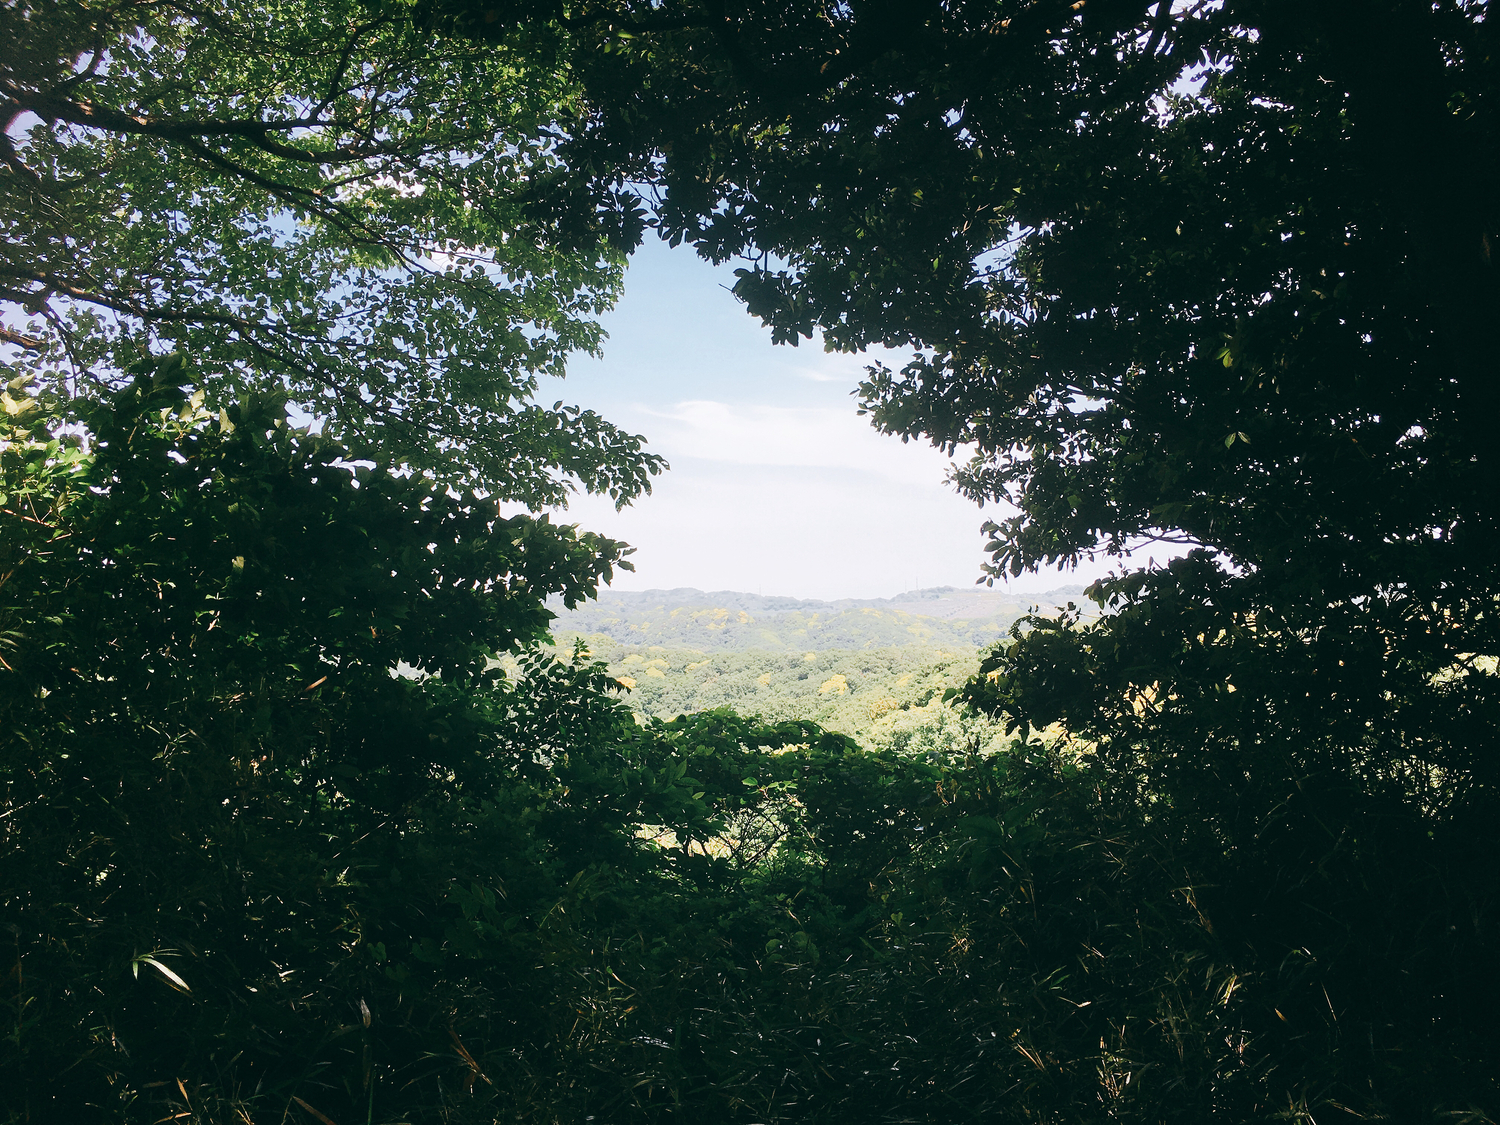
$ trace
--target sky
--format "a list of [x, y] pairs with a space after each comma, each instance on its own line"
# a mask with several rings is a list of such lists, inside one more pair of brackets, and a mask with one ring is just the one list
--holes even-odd
[[[537, 400], [574, 402], [649, 440], [648, 449], [666, 457], [672, 468], [656, 480], [653, 492], [617, 514], [608, 498], [579, 497], [557, 518], [633, 544], [636, 572], [619, 574], [614, 589], [637, 590], [691, 587], [820, 599], [890, 597], [918, 587], [973, 586], [985, 558], [980, 524], [1008, 513], [994, 504], [983, 510], [944, 483], [949, 460], [929, 446], [879, 434], [859, 415], [852, 393], [870, 357], [826, 354], [815, 340], [796, 348], [771, 345], [769, 334], [732, 296], [733, 266], [712, 267], [686, 248], [672, 249], [653, 238], [633, 257], [626, 275], [624, 297], [603, 322], [609, 334], [602, 361], [575, 357], [565, 380], [546, 379]], [[1102, 562], [1084, 572], [1046, 571], [1014, 581], [1016, 591], [1042, 591], [1095, 577], [1109, 568]]]

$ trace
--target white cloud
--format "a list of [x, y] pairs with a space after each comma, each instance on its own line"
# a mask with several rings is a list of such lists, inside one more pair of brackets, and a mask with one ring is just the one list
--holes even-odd
[[851, 390], [867, 376], [867, 368], [878, 362], [898, 370], [907, 362], [910, 353], [878, 347], [856, 354], [822, 351], [820, 343], [813, 342], [796, 352], [803, 361], [794, 363], [783, 360], [785, 370], [796, 377], [814, 382], [846, 384]]
[[783, 406], [690, 400], [658, 408], [639, 406], [613, 412], [615, 421], [650, 434], [652, 451], [666, 455], [674, 468], [655, 483], [654, 493], [618, 514], [606, 499], [579, 496], [559, 518], [636, 545], [636, 574], [622, 574], [614, 585], [622, 589], [672, 588], [735, 589], [805, 597], [888, 596], [916, 586], [969, 585], [980, 575], [983, 512], [944, 483], [949, 459], [928, 445], [878, 434], [849, 407]]
[[[574, 363], [565, 384], [546, 384], [538, 399], [566, 398], [600, 410], [612, 423], [649, 438], [649, 450], [667, 456], [673, 469], [655, 483], [655, 492], [618, 514], [606, 498], [578, 497], [558, 519], [635, 544], [637, 573], [620, 575], [615, 588], [637, 590], [680, 586], [823, 598], [892, 596], [915, 586], [971, 585], [985, 560], [980, 523], [1010, 514], [1003, 505], [981, 510], [944, 483], [950, 460], [928, 445], [880, 435], [857, 412], [850, 392], [876, 359], [899, 370], [911, 353], [877, 350], [861, 355], [823, 352], [817, 340], [796, 349], [776, 347], [727, 292], [733, 272], [701, 263], [687, 250], [648, 243], [630, 263], [623, 303], [606, 320], [611, 337], [603, 360]], [[1107, 567], [1102, 562], [1075, 575], [1051, 571], [1017, 581], [1022, 590], [1045, 589], [1095, 576]]]
[[853, 373], [844, 370], [803, 365], [787, 365], [786, 371], [799, 378], [814, 382], [845, 384], [851, 387], [856, 386], [864, 371]]
[[985, 514], [943, 485], [940, 473], [926, 472], [901, 480], [892, 472], [880, 474], [857, 468], [690, 458], [681, 460], [657, 483], [654, 493], [619, 514], [597, 497], [578, 498], [560, 518], [636, 545], [636, 573], [621, 576], [614, 586], [624, 589], [672, 588], [735, 589], [804, 597], [888, 596], [919, 585], [970, 585], [978, 575], [983, 541], [977, 530]]
[[922, 442], [903, 443], [899, 439], [878, 433], [849, 407], [790, 407], [697, 400], [680, 402], [667, 409], [635, 408], [635, 418], [619, 420], [650, 434], [652, 448], [674, 462], [685, 458], [730, 464], [851, 470], [903, 483], [925, 481], [936, 485], [944, 479], [950, 462], [945, 455]]

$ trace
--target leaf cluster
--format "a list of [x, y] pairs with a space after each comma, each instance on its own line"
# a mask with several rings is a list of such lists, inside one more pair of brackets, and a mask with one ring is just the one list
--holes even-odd
[[0, 19], [0, 111], [5, 127], [0, 175], [0, 212], [9, 235], [0, 260], [0, 295], [14, 374], [22, 370], [92, 400], [124, 383], [140, 357], [180, 351], [195, 356], [195, 376], [216, 408], [254, 391], [282, 391], [345, 444], [537, 507], [560, 502], [576, 486], [626, 501], [644, 492], [663, 462], [591, 411], [533, 403], [542, 375], [561, 375], [569, 353], [597, 351], [603, 336], [594, 318], [619, 295], [621, 256], [606, 232], [541, 228], [527, 216], [522, 196], [561, 167], [555, 145], [539, 132], [572, 97], [551, 35], [516, 35], [504, 54], [418, 31], [400, 7], [384, 11], [359, 4], [97, 5], [66, 0], [9, 5]]
[[[588, 596], [619, 561], [621, 545], [529, 516], [498, 517], [492, 500], [451, 491], [423, 476], [349, 464], [337, 443], [289, 425], [278, 402], [252, 399], [213, 415], [179, 385], [183, 366], [175, 358], [146, 370], [69, 441], [13, 426], [3, 447], [3, 786], [4, 902], [15, 944], [5, 1053], [5, 1114], [18, 1120], [157, 1119], [163, 1106], [215, 1120], [268, 1104], [359, 1105], [414, 1083], [423, 1101], [465, 1084], [463, 1057], [441, 1046], [517, 987], [548, 1010], [568, 991], [547, 966], [572, 950], [569, 924], [546, 919], [588, 893], [590, 865], [629, 862], [639, 787], [589, 801], [601, 777], [616, 777], [630, 719], [606, 695], [601, 671], [533, 657], [525, 692], [500, 681], [489, 656], [545, 635], [548, 595]], [[522, 1006], [502, 1021], [525, 1041], [537, 1018]], [[498, 977], [452, 969], [476, 961], [496, 965]]]

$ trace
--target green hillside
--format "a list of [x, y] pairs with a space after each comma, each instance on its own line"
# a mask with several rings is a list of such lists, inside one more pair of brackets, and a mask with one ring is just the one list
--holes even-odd
[[580, 641], [624, 688], [629, 706], [643, 717], [664, 719], [722, 707], [776, 722], [805, 718], [873, 747], [917, 752], [998, 746], [999, 728], [989, 719], [961, 715], [942, 701], [944, 690], [961, 685], [977, 670], [981, 651], [1006, 635], [1012, 624], [1031, 609], [1057, 607], [1082, 594], [1077, 586], [1034, 595], [942, 587], [909, 592], [890, 599], [815, 601], [736, 592], [688, 589], [601, 593], [597, 600], [558, 614], [553, 630], [557, 646], [565, 650]]
[[828, 729], [853, 736], [868, 747], [916, 752], [997, 748], [1000, 732], [998, 725], [982, 716], [962, 715], [943, 702], [943, 692], [966, 681], [978, 668], [980, 651], [972, 647], [947, 649], [924, 645], [814, 651], [795, 653], [756, 651], [707, 653], [693, 649], [623, 645], [606, 636], [569, 636], [559, 642], [582, 640], [591, 656], [607, 664], [610, 674], [626, 689], [625, 700], [641, 716], [665, 719], [724, 706], [774, 722], [809, 718]]
[[897, 598], [829, 602], [766, 597], [735, 592], [706, 593], [693, 589], [631, 593], [608, 592], [572, 611], [559, 611], [553, 632], [559, 636], [603, 636], [623, 645], [657, 645], [719, 653], [750, 651], [796, 653], [833, 649], [852, 650], [918, 645], [931, 648], [976, 649], [993, 643], [1034, 606], [1051, 607], [1080, 596], [1077, 586], [1033, 596], [943, 588], [914, 592]]

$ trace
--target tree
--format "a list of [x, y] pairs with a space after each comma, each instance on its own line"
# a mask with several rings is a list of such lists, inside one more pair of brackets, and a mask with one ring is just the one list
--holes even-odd
[[[138, 370], [133, 385], [88, 412], [86, 432], [59, 439], [45, 403], [14, 387], [0, 455], [0, 887], [10, 952], [0, 1044], [0, 1116], [8, 1121], [313, 1120], [749, 1120], [758, 1106], [795, 1113], [796, 1098], [765, 1087], [759, 1068], [782, 1064], [798, 1074], [792, 1093], [824, 1080], [796, 1027], [818, 1023], [841, 1052], [836, 1085], [848, 1086], [874, 1053], [841, 1031], [873, 1016], [868, 987], [834, 1012], [807, 1006], [805, 991], [837, 998], [846, 977], [816, 970], [823, 956], [843, 965], [888, 941], [880, 895], [896, 890], [916, 918], [926, 896], [890, 876], [919, 841], [974, 810], [939, 796], [943, 767], [860, 749], [803, 721], [768, 726], [724, 711], [641, 727], [614, 698], [603, 666], [539, 656], [548, 596], [585, 597], [619, 559], [620, 545], [525, 515], [500, 519], [487, 499], [383, 466], [350, 466], [337, 442], [287, 424], [281, 404], [263, 397], [210, 413], [176, 357]], [[489, 657], [506, 647], [519, 653], [520, 677], [506, 680]], [[857, 1095], [818, 1096], [819, 1108], [868, 1104]]]
[[[990, 1120], [998, 1112], [1191, 1120], [1329, 1107], [1481, 1113], [1493, 1084], [1484, 986], [1486, 825], [1416, 821], [1354, 789], [1356, 839], [1320, 854], [1323, 806], [1293, 800], [1249, 848], [1182, 787], [1123, 770], [1121, 757], [1017, 744], [988, 757], [869, 753], [804, 721], [770, 726], [721, 710], [642, 727], [612, 698], [605, 668], [521, 654], [518, 679], [501, 678], [488, 655], [542, 635], [547, 595], [584, 596], [616, 560], [620, 546], [527, 516], [499, 519], [488, 500], [382, 467], [351, 466], [333, 441], [287, 425], [276, 401], [244, 402], [213, 416], [172, 359], [90, 414], [85, 438], [54, 438], [44, 405], [11, 387], [1, 490], [0, 891], [14, 947], [0, 1055], [0, 1110], [16, 1120], [307, 1119], [497, 1120]], [[1186, 759], [1195, 731], [1183, 712], [1137, 731]], [[1384, 974], [1367, 1002], [1350, 995], [1350, 952]], [[1244, 948], [1280, 929], [1306, 944], [1298, 957]], [[1024, 683], [1035, 686], [1070, 670], [1067, 642]], [[1075, 727], [1089, 728], [1077, 684], [1062, 694]], [[1323, 908], [1321, 940], [1309, 940], [1309, 906]], [[1028, 633], [1029, 656], [1065, 626]], [[1043, 705], [1021, 694], [1011, 709], [1036, 716]], [[1380, 875], [1376, 906], [1357, 880]], [[441, 675], [392, 675], [401, 663]], [[1224, 780], [1227, 739], [1212, 759]]]
[[[528, 691], [495, 692], [487, 654], [544, 636], [549, 593], [577, 600], [610, 574], [621, 546], [526, 516], [497, 520], [491, 501], [450, 493], [423, 477], [344, 466], [337, 444], [289, 427], [274, 399], [231, 406], [217, 419], [176, 386], [184, 370], [177, 358], [147, 369], [113, 404], [91, 411], [87, 446], [50, 437], [37, 399], [26, 400], [30, 424], [5, 433], [3, 714], [4, 894], [15, 954], [3, 1098], [8, 1119], [80, 1120], [159, 1100], [184, 1080], [193, 1112], [228, 1113], [263, 1083], [285, 1104], [325, 1067], [344, 1065], [336, 1034], [356, 1000], [371, 1005], [385, 1031], [364, 1032], [365, 1052], [385, 1038], [380, 1069], [410, 1063], [437, 1009], [402, 1010], [395, 999], [408, 963], [451, 1003], [477, 980], [434, 970], [447, 928], [471, 945], [489, 933], [481, 919], [507, 864], [526, 860], [497, 803], [523, 802], [558, 725], [548, 710], [570, 709], [609, 729], [587, 677], [539, 675]], [[441, 678], [393, 677], [400, 660]], [[490, 850], [483, 864], [462, 857], [482, 840]], [[354, 1088], [370, 1092], [369, 1056]]]
[[516, 36], [505, 54], [415, 31], [399, 8], [383, 11], [356, 3], [178, 5], [43, 0], [7, 6], [0, 18], [0, 210], [8, 236], [0, 260], [0, 298], [11, 377], [26, 372], [86, 399], [129, 381], [125, 372], [145, 356], [189, 353], [210, 404], [227, 404], [249, 389], [284, 388], [300, 408], [361, 454], [373, 449], [461, 485], [475, 483], [534, 508], [560, 502], [577, 485], [626, 502], [643, 492], [663, 462], [589, 410], [534, 404], [540, 374], [561, 375], [569, 353], [597, 351], [602, 336], [594, 319], [618, 294], [623, 232], [599, 226], [539, 227], [522, 216], [517, 196], [559, 173], [556, 149], [536, 131], [574, 96], [558, 66], [553, 36]]
[[991, 578], [1162, 540], [1192, 549], [1170, 564], [1099, 583], [1091, 593], [1114, 611], [1094, 625], [1036, 626], [996, 654], [966, 694], [971, 703], [1028, 725], [1063, 721], [1101, 765], [1102, 799], [1134, 805], [1136, 842], [1158, 838], [1230, 962], [1264, 984], [1304, 954], [1318, 966], [1299, 982], [1340, 1027], [1328, 1054], [1313, 1046], [1316, 1013], [1251, 993], [1257, 1027], [1291, 1026], [1267, 1063], [1296, 1080], [1283, 1104], [1409, 1116], [1493, 1112], [1495, 1044], [1481, 1013], [1497, 992], [1490, 917], [1500, 884], [1466, 857], [1489, 843], [1497, 809], [1499, 509], [1492, 326], [1500, 321], [1496, 267], [1497, 25], [1486, 3], [1063, 2], [644, 4], [523, 5], [434, 3], [431, 18], [461, 29], [551, 26], [566, 34], [586, 103], [560, 130], [560, 152], [604, 204], [629, 183], [648, 194], [660, 232], [717, 261], [747, 257], [735, 291], [784, 343], [819, 332], [828, 346], [912, 348], [902, 370], [872, 367], [861, 403], [883, 431], [975, 453], [954, 475], [966, 495], [1014, 503], [1015, 515], [990, 528]]
[[[601, 671], [537, 663], [523, 686], [500, 684], [484, 656], [541, 628], [547, 589], [586, 591], [614, 550], [536, 521], [497, 523], [490, 500], [383, 462], [353, 477], [349, 449], [288, 432], [264, 401], [202, 414], [160, 367], [91, 420], [87, 453], [42, 433], [7, 444], [5, 630], [6, 897], [18, 922], [13, 1057], [73, 1064], [46, 1092], [81, 1101], [133, 1096], [150, 1116], [310, 1105], [341, 1120], [379, 1103], [399, 1114], [731, 1120], [1306, 1117], [1488, 1120], [1496, 1115], [1495, 736], [1500, 720], [1487, 336], [1493, 317], [1494, 26], [1480, 3], [1286, 6], [1243, 2], [720, 4], [438, 4], [383, 25], [395, 42], [452, 45], [454, 29], [497, 44], [474, 63], [560, 59], [583, 95], [546, 102], [557, 131], [533, 149], [547, 173], [503, 181], [515, 231], [631, 244], [644, 191], [659, 225], [713, 257], [753, 254], [737, 288], [780, 338], [914, 347], [904, 371], [872, 371], [864, 403], [886, 430], [979, 449], [960, 486], [1018, 503], [991, 550], [1006, 572], [1162, 536], [1202, 548], [1093, 590], [1114, 611], [1096, 624], [1033, 621], [990, 659], [965, 698], [1019, 726], [1059, 723], [1070, 737], [973, 762], [868, 754], [799, 722], [774, 729], [722, 712], [640, 729], [605, 697]], [[223, 146], [251, 168], [293, 158], [230, 130]], [[11, 165], [20, 178], [53, 143], [38, 125]], [[78, 110], [66, 66], [32, 84]], [[107, 92], [115, 69], [78, 59], [74, 76]], [[441, 440], [415, 462], [460, 479]], [[383, 206], [421, 213], [428, 197], [389, 190]], [[400, 659], [440, 677], [392, 677]], [[14, 386], [7, 412], [36, 412]]]
[[1310, 569], [1360, 591], [1412, 569], [1408, 541], [1447, 556], [1451, 540], [1483, 542], [1493, 516], [1489, 332], [1500, 297], [1490, 257], [1496, 160], [1494, 24], [1482, 3], [1319, 4], [1312, 12], [1256, 2], [1180, 5], [1149, 2], [746, 4], [729, 13], [701, 2], [520, 5], [457, 2], [434, 7], [460, 28], [554, 27], [566, 32], [586, 100], [559, 146], [572, 168], [653, 188], [660, 232], [720, 262], [742, 254], [761, 260], [741, 272], [738, 295], [786, 343], [819, 329], [832, 348], [918, 347], [902, 372], [874, 369], [863, 402], [883, 430], [978, 452], [956, 478], [965, 493], [1019, 504], [994, 547], [996, 566], [1009, 573], [1163, 535], [1209, 545], [1244, 566]]

